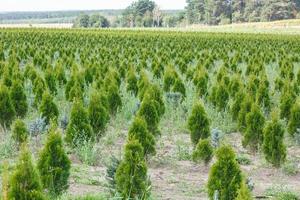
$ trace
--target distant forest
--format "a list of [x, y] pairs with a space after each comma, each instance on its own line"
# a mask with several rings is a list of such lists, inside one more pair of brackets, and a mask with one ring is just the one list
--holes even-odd
[[64, 11], [42, 12], [14, 12], [0, 13], [0, 23], [74, 23], [74, 27], [90, 27], [94, 28], [101, 27], [169, 27], [184, 26], [194, 24], [201, 24], [214, 25], [235, 23], [252, 22], [272, 21], [276, 20], [300, 18], [300, 0], [187, 0], [187, 6], [181, 10], [161, 10], [159, 6], [153, 1], [149, 0], [136, 0], [124, 10], [101, 10], [79, 11]]

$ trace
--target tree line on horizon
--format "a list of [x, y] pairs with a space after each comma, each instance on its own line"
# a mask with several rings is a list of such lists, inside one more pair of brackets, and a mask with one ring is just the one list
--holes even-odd
[[75, 27], [146, 27], [171, 27], [184, 26], [194, 24], [198, 24], [215, 25], [236, 23], [255, 22], [265, 22], [279, 20], [300, 18], [299, 9], [300, 11], [300, 0], [187, 0], [187, 5], [183, 11], [169, 12], [163, 11], [154, 1], [148, 0], [137, 0], [130, 4], [122, 13], [122, 14], [109, 19], [99, 14], [87, 15], [89, 14], [81, 14], [75, 21]]

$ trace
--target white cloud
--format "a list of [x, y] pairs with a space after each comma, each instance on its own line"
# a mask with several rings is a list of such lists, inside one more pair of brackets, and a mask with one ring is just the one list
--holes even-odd
[[[0, 0], [0, 11], [37, 11], [60, 10], [90, 10], [111, 9], [122, 9], [127, 7], [133, 0]], [[185, 6], [185, 0], [154, 0], [162, 9], [183, 9]]]

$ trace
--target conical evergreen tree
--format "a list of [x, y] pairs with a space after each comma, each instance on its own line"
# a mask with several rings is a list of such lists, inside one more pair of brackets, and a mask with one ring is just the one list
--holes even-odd
[[107, 91], [107, 98], [109, 103], [110, 113], [113, 115], [115, 115], [122, 105], [122, 101], [121, 97], [119, 93], [119, 89], [116, 84], [111, 84], [106, 87], [108, 87], [106, 93]]
[[228, 146], [222, 146], [216, 151], [217, 162], [211, 167], [209, 175], [208, 184], [208, 192], [210, 199], [214, 199], [213, 198], [215, 191], [218, 191], [219, 195], [219, 199], [224, 200], [228, 200], [235, 199], [238, 194], [238, 190], [240, 189], [243, 178], [242, 177], [242, 173], [238, 164], [236, 160], [235, 154], [232, 148]]
[[197, 145], [200, 139], [205, 139], [209, 137], [210, 135], [210, 121], [207, 115], [203, 106], [200, 102], [196, 102], [193, 107], [190, 117], [188, 119], [188, 128], [190, 131], [191, 136], [191, 140], [195, 147]]
[[290, 135], [294, 136], [298, 129], [300, 130], [300, 100], [299, 98], [293, 106], [291, 110], [290, 118], [288, 124], [288, 131]]
[[264, 136], [263, 151], [265, 155], [266, 160], [276, 167], [280, 167], [281, 164], [285, 162], [286, 156], [286, 148], [283, 142], [285, 130], [283, 125], [279, 120], [279, 116], [278, 118], [277, 113], [273, 113], [272, 120], [267, 123], [264, 129]]
[[137, 83], [138, 81], [134, 71], [133, 67], [130, 67], [127, 74], [126, 79], [127, 77], [127, 86], [126, 88], [128, 92], [130, 92], [136, 96], [137, 96], [138, 92], [138, 83]]
[[92, 126], [93, 130], [96, 135], [101, 135], [105, 129], [107, 124], [109, 121], [109, 113], [106, 106], [105, 107], [105, 102], [102, 102], [102, 98], [100, 94], [98, 92], [94, 92], [91, 96], [89, 105], [88, 109], [88, 113], [91, 126]]
[[9, 194], [9, 199], [20, 200], [44, 200], [46, 199], [44, 195], [43, 194], [42, 186], [39, 174], [33, 163], [30, 152], [29, 152], [28, 148], [24, 145], [22, 149], [20, 157], [10, 181]]
[[17, 80], [15, 80], [12, 85], [10, 92], [10, 96], [11, 100], [16, 112], [16, 116], [21, 117], [25, 117], [26, 114], [28, 110], [28, 107], [27, 98], [23, 87], [21, 81]]
[[211, 144], [209, 139], [204, 139], [202, 140], [200, 139], [197, 145], [195, 150], [194, 151], [192, 157], [194, 162], [200, 161], [204, 161], [205, 165], [207, 165], [211, 160], [213, 156], [213, 148]]
[[18, 119], [14, 121], [12, 128], [12, 137], [17, 143], [21, 144], [27, 141], [27, 140], [29, 133], [27, 129], [26, 125], [22, 120]]
[[54, 103], [52, 95], [47, 91], [43, 94], [41, 105], [40, 103], [40, 110], [39, 108], [42, 117], [45, 118], [45, 122], [48, 124], [49, 124], [51, 120], [57, 121], [59, 115], [59, 111], [56, 104]]
[[70, 119], [66, 132], [66, 142], [72, 145], [79, 145], [80, 142], [85, 141], [93, 140], [94, 138], [94, 134], [89, 122], [88, 113], [84, 107], [82, 101], [78, 100], [75, 100], [72, 107]]
[[149, 183], [147, 175], [147, 167], [144, 158], [143, 154], [144, 154], [142, 145], [136, 140], [128, 141], [125, 147], [125, 156], [123, 161], [122, 161], [117, 169], [115, 176], [117, 190], [121, 195], [125, 199], [137, 199], [146, 200], [148, 196], [150, 191], [148, 191], [149, 187]]
[[45, 80], [48, 87], [51, 93], [52, 94], [56, 94], [57, 92], [57, 87], [55, 74], [53, 70], [53, 69], [50, 68], [46, 70], [45, 75]]
[[60, 132], [56, 130], [52, 127], [49, 134], [45, 145], [43, 149], [40, 154], [37, 166], [39, 170], [44, 188], [48, 190], [51, 195], [59, 195], [68, 189], [69, 185], [68, 183], [68, 179], [70, 175], [70, 171], [71, 163], [64, 149], [63, 144], [62, 138]]
[[153, 135], [148, 131], [146, 122], [145, 121], [143, 118], [136, 116], [129, 130], [128, 136], [129, 140], [138, 140], [140, 144], [141, 144], [143, 148], [144, 156], [146, 156], [150, 154], [152, 154], [152, 155], [156, 153], [155, 148], [155, 139]]
[[0, 124], [5, 127], [6, 126], [8, 126], [9, 127], [15, 117], [16, 113], [14, 108], [10, 97], [8, 88], [6, 86], [2, 85], [0, 85]]
[[265, 120], [264, 116], [261, 111], [259, 107], [259, 106], [254, 103], [252, 105], [250, 113], [246, 114], [246, 130], [244, 134], [243, 145], [243, 146], [247, 146], [249, 145], [253, 151], [257, 151], [259, 146], [263, 143], [263, 131]]
[[288, 120], [290, 116], [291, 110], [292, 107], [295, 102], [296, 98], [295, 92], [290, 90], [292, 89], [286, 89], [282, 94], [280, 100], [280, 116], [282, 119], [284, 118]]

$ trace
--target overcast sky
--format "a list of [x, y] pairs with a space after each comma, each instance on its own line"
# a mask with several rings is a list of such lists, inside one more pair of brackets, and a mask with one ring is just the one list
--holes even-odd
[[[7, 11], [42, 11], [65, 10], [90, 10], [111, 9], [122, 9], [127, 7], [133, 0], [0, 0], [0, 12]], [[153, 0], [163, 9], [183, 9], [186, 4], [186, 0]]]

